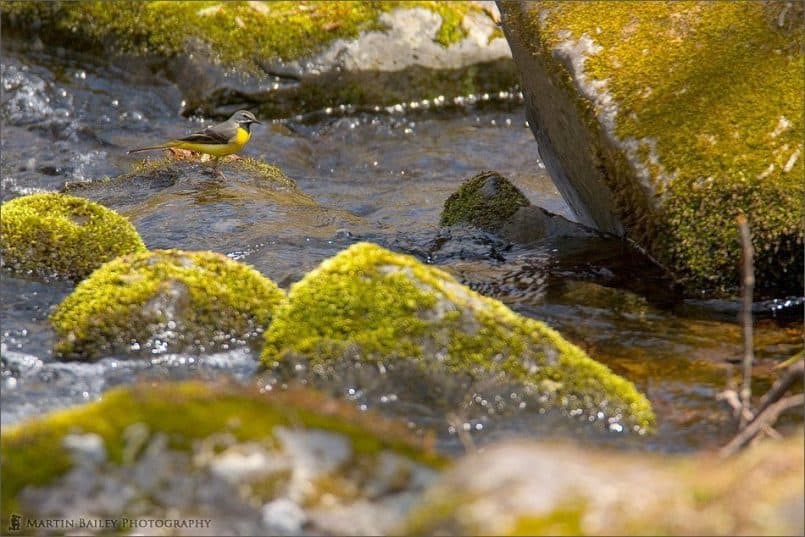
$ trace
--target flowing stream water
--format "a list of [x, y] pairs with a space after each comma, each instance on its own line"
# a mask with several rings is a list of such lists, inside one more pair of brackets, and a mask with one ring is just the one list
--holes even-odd
[[[735, 432], [735, 422], [717, 395], [740, 371], [734, 364], [742, 354], [740, 326], [736, 322], [737, 302], [683, 300], [669, 291], [667, 283], [650, 262], [618, 240], [602, 238], [547, 239], [528, 245], [514, 245], [473, 229], [441, 229], [437, 224], [445, 200], [467, 179], [484, 170], [495, 170], [511, 180], [534, 204], [571, 219], [573, 215], [556, 190], [538, 157], [536, 143], [525, 122], [522, 98], [515, 92], [494, 97], [470, 96], [450, 106], [415, 110], [400, 106], [374, 112], [324, 111], [311, 118], [292, 118], [256, 127], [245, 154], [278, 166], [319, 204], [307, 211], [273, 211], [238, 201], [249, 197], [236, 186], [183, 185], [153, 200], [111, 207], [131, 219], [149, 248], [211, 249], [250, 264], [286, 289], [320, 262], [359, 240], [368, 240], [441, 267], [472, 288], [503, 301], [518, 312], [542, 320], [620, 374], [632, 380], [649, 397], [658, 416], [658, 430], [648, 439], [615, 431], [589, 436], [560, 427], [559, 420], [522, 411], [504, 418], [472, 411], [461, 424], [452, 423], [405, 400], [391, 385], [366, 393], [353, 389], [341, 394], [368, 408], [384, 409], [434, 429], [446, 450], [459, 447], [455, 428], [466, 428], [479, 442], [514, 435], [576, 434], [579, 439], [618, 447], [670, 451], [688, 451], [721, 445]], [[73, 52], [25, 50], [6, 39], [2, 57], [2, 200], [33, 192], [57, 190], [67, 181], [85, 181], [125, 173], [138, 161], [125, 150], [197, 130], [209, 119], [181, 117], [181, 95], [170, 82], [134, 66], [114, 66]], [[96, 399], [110, 387], [144, 378], [213, 378], [229, 375], [246, 382], [260, 381], [256, 353], [246, 348], [210, 355], [156, 355], [151, 359], [127, 359], [112, 356], [93, 363], [58, 362], [50, 352], [54, 337], [46, 316], [74, 287], [68, 282], [46, 282], [4, 272], [0, 281], [2, 333], [2, 418], [5, 425], [54, 409]], [[774, 376], [773, 366], [801, 349], [801, 325], [775, 313], [801, 309], [801, 298], [771, 302], [756, 327], [756, 389], [767, 388]], [[487, 400], [469, 398], [481, 410]]]

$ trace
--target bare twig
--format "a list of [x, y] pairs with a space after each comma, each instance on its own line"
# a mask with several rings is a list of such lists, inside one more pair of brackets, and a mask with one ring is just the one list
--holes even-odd
[[781, 11], [778, 17], [777, 24], [779, 28], [783, 28], [785, 25], [785, 19], [788, 12], [792, 7], [792, 2], [787, 2], [785, 6]]
[[784, 375], [774, 383], [767, 393], [761, 398], [757, 412], [759, 414], [763, 412], [766, 408], [780, 399], [788, 389], [798, 380], [802, 380], [805, 373], [805, 361], [799, 361], [789, 367]]
[[466, 421], [453, 413], [447, 414], [447, 421], [454, 429], [459, 439], [467, 453], [476, 453], [477, 449], [471, 434], [468, 430], [463, 427]]
[[751, 234], [746, 216], [742, 214], [737, 217], [737, 221], [740, 233], [742, 252], [742, 298], [741, 319], [743, 338], [744, 355], [743, 360], [743, 383], [740, 393], [742, 407], [739, 428], [743, 429], [747, 423], [747, 416], [751, 411], [751, 381], [753, 357], [753, 332], [752, 305], [754, 282], [753, 257], [753, 248], [751, 242]]
[[735, 453], [754, 439], [759, 432], [775, 423], [780, 414], [789, 409], [805, 405], [805, 394], [797, 394], [780, 400], [768, 406], [764, 411], [760, 413], [727, 444], [719, 452], [722, 457], [727, 457]]
[[474, 404], [477, 397], [482, 398], [483, 393], [500, 387], [506, 378], [504, 372], [497, 372], [483, 378], [472, 383], [467, 391], [457, 412], [451, 412], [446, 415], [446, 419], [448, 423], [455, 431], [466, 452], [471, 453], [477, 452], [477, 447], [472, 435], [472, 429], [470, 425], [470, 409]]
[[796, 363], [798, 361], [805, 359], [805, 349], [801, 349], [801, 350], [791, 357], [780, 363], [774, 366], [774, 369], [785, 369]]
[[767, 425], [768, 426], [764, 426], [762, 430], [764, 434], [765, 434], [770, 437], [778, 440], [783, 438], [783, 436], [773, 428], [771, 426]]
[[796, 356], [797, 362], [788, 361], [785, 375], [776, 381], [772, 387], [761, 399], [757, 411], [753, 414], [750, 407], [752, 394], [751, 381], [753, 357], [753, 337], [752, 302], [754, 285], [753, 250], [750, 231], [747, 219], [744, 215], [739, 215], [736, 220], [739, 228], [742, 251], [742, 301], [740, 317], [742, 328], [744, 354], [743, 359], [743, 383], [739, 394], [729, 387], [718, 395], [718, 399], [726, 401], [740, 416], [739, 431], [733, 439], [719, 451], [725, 457], [733, 454], [754, 440], [762, 432], [769, 436], [780, 437], [773, 427], [780, 414], [791, 408], [805, 404], [805, 393], [782, 398], [788, 389], [805, 374], [805, 362]]

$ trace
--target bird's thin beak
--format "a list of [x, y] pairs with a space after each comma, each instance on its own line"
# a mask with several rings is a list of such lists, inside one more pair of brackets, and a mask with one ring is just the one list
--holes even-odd
[[256, 119], [255, 119], [251, 121], [252, 123], [263, 124], [262, 122]]

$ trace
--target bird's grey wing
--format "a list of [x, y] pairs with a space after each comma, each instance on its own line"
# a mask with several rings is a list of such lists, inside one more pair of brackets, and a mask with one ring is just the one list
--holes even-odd
[[229, 121], [221, 124], [211, 126], [201, 131], [179, 139], [179, 141], [204, 144], [227, 144], [237, 133], [237, 124], [229, 124]]

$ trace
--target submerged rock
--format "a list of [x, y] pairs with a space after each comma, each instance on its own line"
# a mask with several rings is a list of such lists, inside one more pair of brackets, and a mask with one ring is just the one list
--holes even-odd
[[591, 234], [589, 229], [531, 204], [522, 192], [507, 179], [494, 171], [484, 171], [463, 183], [459, 189], [446, 200], [439, 225], [448, 226], [463, 224], [496, 234], [507, 240], [519, 243], [527, 243], [558, 236], [585, 236]]
[[312, 199], [303, 195], [297, 190], [296, 183], [277, 167], [252, 158], [229, 157], [221, 159], [217, 165], [206, 155], [201, 155], [183, 150], [168, 150], [169, 157], [142, 160], [127, 173], [113, 178], [107, 177], [91, 181], [67, 182], [63, 188], [64, 193], [79, 193], [100, 201], [107, 201], [119, 205], [122, 198], [130, 199], [128, 205], [149, 196], [152, 192], [189, 181], [200, 181], [223, 187], [232, 182], [249, 185], [270, 192], [296, 192], [309, 203], [313, 203]]
[[487, 448], [483, 453], [469, 456], [441, 476], [439, 480], [422, 498], [398, 533], [413, 535], [709, 535], [801, 535], [805, 526], [803, 511], [803, 436], [801, 431], [783, 442], [767, 441], [730, 460], [718, 460], [715, 454], [676, 456], [594, 451], [564, 444], [513, 442]]
[[220, 170], [226, 177], [217, 177], [210, 162], [201, 162], [198, 155], [179, 155], [139, 162], [130, 172], [118, 176], [65, 185], [65, 190], [100, 202], [126, 215], [153, 247], [169, 247], [181, 241], [183, 249], [231, 252], [288, 235], [289, 222], [295, 223], [292, 229], [315, 236], [332, 237], [341, 228], [355, 229], [363, 220], [345, 210], [320, 205], [315, 199], [298, 188], [295, 182], [277, 167], [252, 158], [226, 159], [220, 163]]
[[803, 35], [802, 10], [786, 9], [789, 25], [773, 22], [766, 2], [643, 3], [634, 5], [617, 2], [529, 2], [501, 1], [503, 25], [524, 84], [528, 120], [538, 142], [540, 154], [564, 197], [583, 224], [630, 237], [675, 274], [690, 292], [729, 293], [738, 287], [740, 250], [735, 215], [746, 214], [753, 232], [758, 283], [776, 296], [801, 292], [803, 285], [803, 154]]
[[82, 282], [56, 309], [50, 318], [58, 337], [54, 350], [62, 358], [88, 360], [111, 354], [148, 353], [220, 350], [254, 341], [268, 326], [276, 307], [286, 296], [274, 283], [250, 267], [213, 252], [186, 252], [175, 250], [157, 250], [121, 257], [107, 263]]
[[254, 2], [201, 5], [196, 2], [147, 2], [138, 4], [97, 2], [44, 4], [28, 2], [14, 4], [3, 10], [4, 27], [37, 35], [46, 45], [111, 50], [148, 60], [167, 72], [183, 92], [187, 110], [226, 115], [244, 103], [263, 103], [262, 116], [286, 116], [341, 105], [374, 106], [460, 95], [508, 90], [518, 83], [508, 45], [496, 25], [497, 9], [493, 2]]
[[[355, 534], [354, 527], [367, 528], [370, 535], [384, 533], [401, 520], [407, 509], [446, 462], [421, 440], [414, 439], [401, 424], [359, 411], [349, 404], [327, 399], [317, 392], [303, 389], [265, 393], [239, 385], [186, 382], [136, 385], [107, 391], [101, 401], [50, 414], [2, 431], [2, 522], [6, 528], [12, 512], [27, 518], [112, 519], [126, 525], [117, 531], [155, 531], [147, 522], [157, 519], [202, 519], [209, 526], [168, 528], [171, 534], [260, 534], [273, 533]], [[89, 460], [74, 449], [80, 443], [109, 454]], [[103, 528], [84, 528], [81, 532], [104, 533]], [[337, 518], [353, 508], [353, 518]]]
[[453, 194], [446, 200], [440, 221], [440, 225], [447, 226], [461, 224], [469, 224], [484, 230], [494, 232], [499, 231], [503, 224], [521, 208], [530, 205], [528, 199], [509, 181], [498, 173], [491, 171], [486, 171], [478, 174], [461, 185], [458, 191]]
[[510, 382], [519, 382], [574, 414], [605, 414], [615, 421], [623, 421], [639, 430], [650, 426], [654, 418], [648, 401], [630, 382], [616, 375], [541, 322], [517, 315], [500, 302], [480, 295], [461, 285], [445, 272], [422, 264], [412, 257], [393, 253], [370, 243], [359, 243], [324, 262], [291, 288], [287, 302], [280, 306], [265, 337], [265, 345], [261, 358], [266, 365], [277, 366], [303, 358], [315, 371], [343, 359], [374, 363], [414, 360], [422, 371], [442, 371], [452, 375], [469, 375], [482, 378], [503, 374]]
[[42, 193], [22, 197], [3, 203], [0, 224], [0, 248], [3, 266], [22, 273], [29, 272], [41, 276], [80, 280], [107, 261], [121, 255], [145, 250], [145, 245], [134, 227], [128, 220], [100, 204], [78, 197], [56, 193]]

